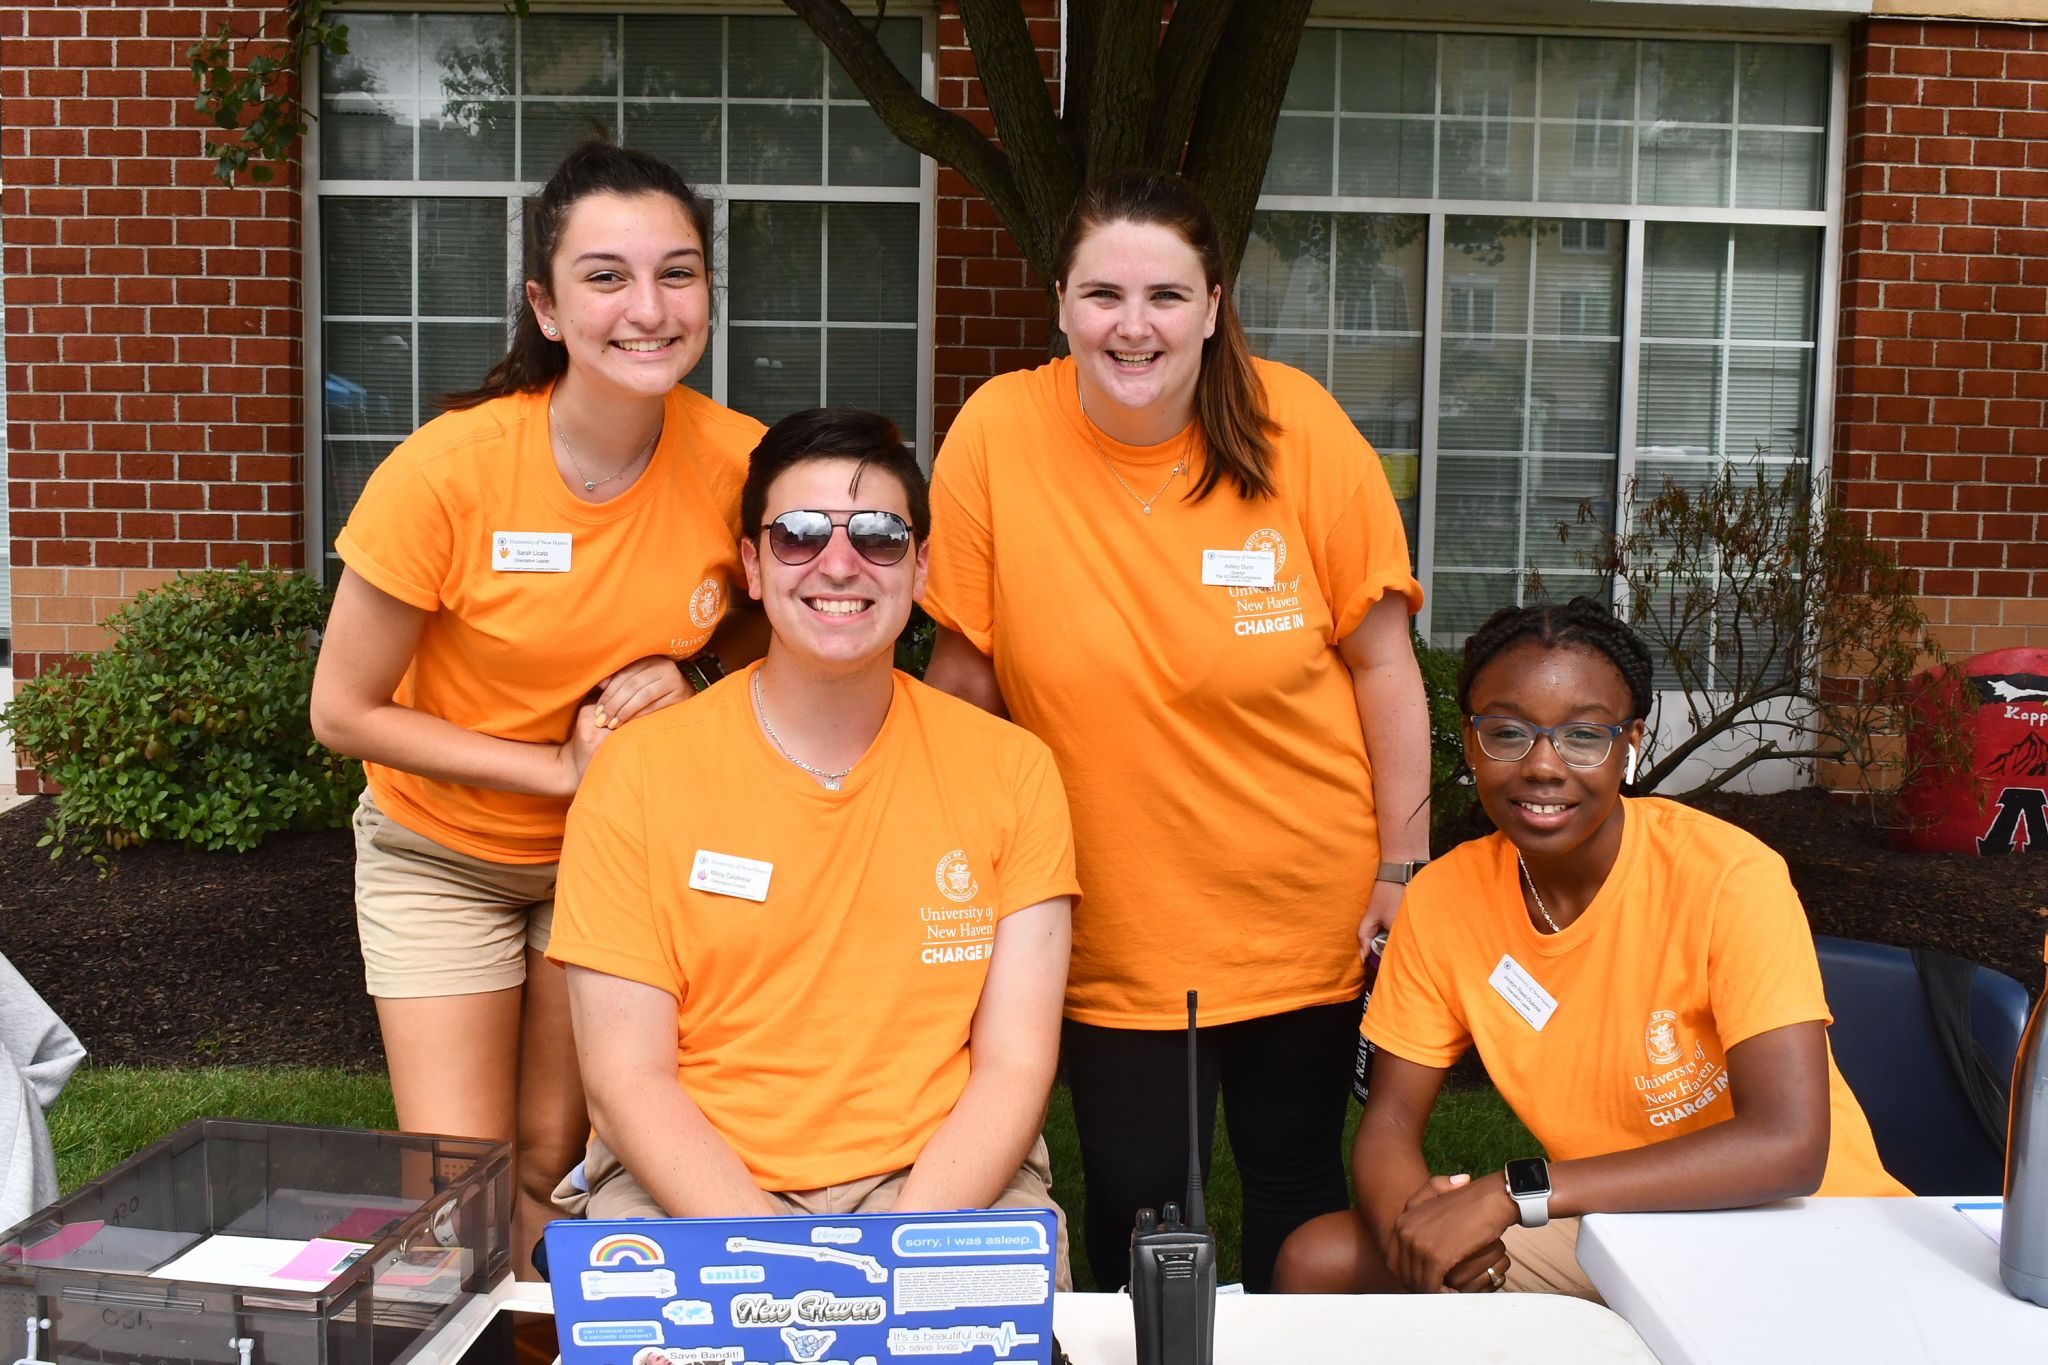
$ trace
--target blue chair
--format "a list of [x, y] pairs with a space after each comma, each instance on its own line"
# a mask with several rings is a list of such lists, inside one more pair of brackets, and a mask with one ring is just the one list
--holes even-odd
[[1881, 1158], [1889, 1172], [1919, 1195], [1994, 1195], [2003, 1189], [2007, 1092], [2029, 1005], [2027, 990], [2014, 978], [1960, 958], [1818, 935], [1814, 941], [1833, 1022], [1830, 1039], [1836, 1063], [1869, 1119]]

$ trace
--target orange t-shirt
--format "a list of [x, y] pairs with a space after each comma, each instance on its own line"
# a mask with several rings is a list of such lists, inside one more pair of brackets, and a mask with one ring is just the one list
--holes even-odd
[[[1307, 375], [1279, 364], [1256, 364], [1276, 422], [1273, 498], [1247, 502], [1226, 480], [1200, 504], [1181, 499], [1202, 464], [1193, 429], [1154, 448], [1093, 440], [1079, 408], [1071, 360], [993, 378], [973, 395], [951, 429], [935, 468], [928, 612], [991, 657], [1010, 715], [1052, 746], [1072, 807], [1084, 901], [1076, 908], [1067, 1016], [1090, 1025], [1145, 1029], [1181, 1027], [1188, 988], [1200, 989], [1203, 1021], [1220, 1024], [1356, 997], [1363, 983], [1356, 933], [1380, 861], [1370, 773], [1350, 672], [1335, 646], [1386, 592], [1420, 605], [1402, 524], [1379, 461], [1336, 402]], [[1205, 551], [1271, 553], [1271, 587], [1205, 583]], [[1184, 457], [1190, 474], [1144, 512], [1106, 465], [1144, 496]]]
[[[1666, 799], [1625, 799], [1622, 847], [1604, 885], [1580, 917], [1555, 936], [1536, 933], [1523, 907], [1515, 849], [1499, 834], [1466, 843], [1416, 876], [1395, 924], [1362, 1030], [1382, 1050], [1422, 1065], [1447, 1068], [1472, 1044], [1500, 1092], [1552, 1159], [1567, 1160], [1630, 1150], [1707, 1127], [1731, 1116], [1727, 1049], [1767, 1031], [1806, 1021], [1830, 1021], [1808, 923], [1782, 859], [1745, 831]], [[1881, 1166], [1869, 1125], [1829, 1054], [1831, 1141], [1820, 1195], [1868, 1196], [1908, 1194]], [[1489, 980], [1510, 958], [1557, 1003], [1539, 1032]]]
[[[659, 988], [677, 997], [677, 1073], [684, 1089], [765, 1190], [809, 1190], [909, 1167], [957, 1102], [969, 1077], [968, 1043], [999, 921], [1016, 910], [1075, 893], [1071, 835], [1058, 775], [1046, 747], [1021, 730], [899, 673], [884, 727], [837, 791], [828, 791], [773, 749], [752, 715], [748, 669], [691, 701], [622, 730], [597, 752], [572, 809], [558, 881], [550, 958]], [[764, 902], [691, 888], [694, 868], [730, 855], [771, 865]]]
[[[639, 658], [663, 654], [682, 659], [704, 647], [733, 593], [744, 591], [737, 550], [739, 490], [763, 425], [680, 386], [667, 397], [662, 435], [644, 473], [625, 493], [601, 505], [581, 502], [562, 484], [549, 443], [546, 392], [510, 396], [436, 418], [395, 449], [371, 476], [335, 547], [346, 564], [373, 587], [428, 614], [395, 701], [474, 731], [514, 741], [558, 743], [567, 736], [575, 709], [602, 677]], [[386, 815], [414, 832], [476, 857], [512, 864], [552, 863], [558, 856], [568, 800], [433, 780], [392, 767], [369, 764], [369, 783]], [[511, 571], [506, 566], [520, 559], [567, 571]]]

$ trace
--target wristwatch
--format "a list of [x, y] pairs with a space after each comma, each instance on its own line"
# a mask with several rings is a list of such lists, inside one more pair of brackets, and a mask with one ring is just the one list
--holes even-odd
[[1549, 1220], [1549, 1201], [1552, 1190], [1546, 1159], [1541, 1158], [1511, 1160], [1506, 1163], [1504, 1175], [1507, 1192], [1518, 1206], [1520, 1225], [1526, 1228], [1543, 1227]]
[[1428, 858], [1406, 862], [1380, 862], [1376, 876], [1377, 881], [1404, 885], [1409, 883], [1420, 870], [1428, 864]]

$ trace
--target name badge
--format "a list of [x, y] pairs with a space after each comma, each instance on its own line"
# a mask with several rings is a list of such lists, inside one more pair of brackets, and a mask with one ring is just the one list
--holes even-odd
[[1488, 979], [1488, 984], [1536, 1031], [1541, 1032], [1558, 1006], [1558, 1002], [1509, 955], [1504, 955]]
[[1204, 585], [1258, 588], [1270, 588], [1274, 586], [1276, 568], [1275, 555], [1271, 550], [1231, 550], [1205, 549], [1202, 553], [1201, 581]]
[[497, 531], [492, 536], [492, 567], [496, 572], [513, 572], [567, 573], [571, 570], [572, 538], [568, 533]]
[[690, 888], [714, 894], [765, 902], [772, 872], [772, 863], [699, 849], [695, 855], [688, 884]]

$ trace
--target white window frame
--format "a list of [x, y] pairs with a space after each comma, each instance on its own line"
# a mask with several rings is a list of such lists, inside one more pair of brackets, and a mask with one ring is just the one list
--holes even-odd
[[[1414, 555], [1426, 602], [1413, 625], [1426, 639], [1431, 637], [1443, 338], [1446, 323], [1445, 218], [1469, 215], [1521, 218], [1594, 219], [1624, 224], [1625, 248], [1616, 474], [1617, 495], [1634, 475], [1642, 322], [1641, 312], [1646, 224], [1657, 222], [1715, 223], [1744, 226], [1802, 225], [1821, 229], [1812, 395], [1807, 460], [1817, 498], [1822, 496], [1831, 463], [1846, 130], [1849, 40], [1843, 33], [1689, 30], [1682, 36], [1689, 41], [1816, 46], [1827, 50], [1828, 108], [1824, 141], [1822, 206], [1815, 211], [1568, 202], [1541, 200], [1449, 200], [1432, 197], [1261, 194], [1255, 209], [1262, 212], [1422, 215], [1426, 220], [1420, 450]], [[1485, 33], [1559, 38], [1616, 38], [1634, 41], [1670, 41], [1675, 35], [1655, 30], [1560, 25], [1485, 25]], [[1390, 19], [1317, 16], [1312, 28], [1452, 34], [1475, 32], [1434, 23]], [[1335, 113], [1282, 115], [1331, 120], [1332, 185], [1337, 185], [1345, 128], [1339, 63]], [[1541, 138], [1531, 146], [1531, 188], [1541, 186]], [[1437, 115], [1403, 115], [1406, 119], [1454, 118], [1439, 81]], [[1736, 173], [1740, 140], [1731, 136], [1729, 183]], [[1444, 173], [1440, 156], [1433, 170], [1436, 184]]]
[[[303, 141], [301, 193], [304, 387], [303, 497], [305, 562], [314, 573], [326, 573], [331, 535], [325, 507], [325, 437], [321, 215], [322, 201], [341, 198], [462, 198], [503, 200], [508, 220], [506, 299], [520, 285], [522, 202], [540, 191], [543, 180], [393, 180], [323, 179], [318, 121]], [[915, 203], [918, 210], [917, 306], [914, 323], [761, 322], [750, 325], [916, 330], [915, 429], [903, 435], [928, 470], [932, 457], [936, 265], [936, 163], [920, 154], [918, 181], [904, 186], [833, 185], [827, 160], [818, 185], [692, 183], [711, 201], [713, 216], [714, 329], [701, 366], [711, 366], [711, 397], [724, 404], [728, 396], [731, 321], [726, 308], [730, 202]], [[920, 24], [920, 89], [926, 99], [937, 99], [937, 12], [929, 6], [909, 5], [891, 18], [916, 18]], [[700, 5], [681, 0], [674, 12], [711, 17], [796, 17], [780, 6], [768, 9], [741, 4]], [[351, 10], [412, 15], [458, 12], [471, 7], [430, 4], [386, 4], [371, 0]], [[303, 105], [311, 111], [320, 109], [319, 63], [313, 60], [301, 75]], [[622, 25], [626, 17], [650, 12], [632, 0], [614, 0], [601, 11]], [[823, 92], [822, 145], [829, 148], [831, 108], [853, 100]], [[620, 110], [625, 100], [623, 59], [611, 99]], [[552, 97], [519, 95], [509, 99], [520, 104], [551, 102]], [[730, 62], [721, 66], [721, 107], [736, 101], [723, 93]], [[525, 30], [515, 25], [514, 60], [517, 64]], [[721, 138], [730, 138], [730, 119], [721, 119]], [[416, 400], [419, 363], [416, 347], [413, 359]], [[821, 357], [820, 386], [825, 386], [827, 359]], [[435, 317], [436, 323], [484, 320]], [[821, 233], [821, 264], [830, 239]], [[509, 318], [489, 318], [509, 328]]]

